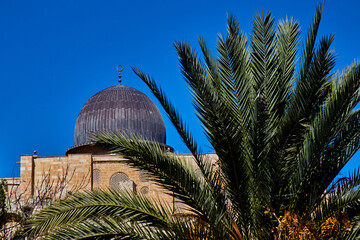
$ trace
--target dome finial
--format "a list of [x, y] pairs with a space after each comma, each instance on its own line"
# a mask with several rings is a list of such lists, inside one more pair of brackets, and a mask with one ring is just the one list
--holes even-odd
[[121, 73], [123, 70], [123, 66], [122, 65], [118, 65], [117, 68], [116, 68], [119, 74], [118, 76], [119, 78], [118, 82], [120, 83], [118, 84], [121, 84], [121, 80], [122, 82], [121, 77]]

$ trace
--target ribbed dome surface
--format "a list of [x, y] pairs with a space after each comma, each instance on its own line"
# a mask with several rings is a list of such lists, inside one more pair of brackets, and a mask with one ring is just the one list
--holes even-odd
[[87, 101], [80, 112], [75, 125], [75, 146], [84, 145], [90, 143], [90, 138], [93, 133], [106, 132], [121, 132], [125, 134], [134, 134], [148, 140], [158, 142], [162, 144], [166, 144], [166, 132], [164, 122], [158, 109], [154, 103], [143, 93], [131, 87], [121, 85], [117, 85], [103, 90], [96, 94]]

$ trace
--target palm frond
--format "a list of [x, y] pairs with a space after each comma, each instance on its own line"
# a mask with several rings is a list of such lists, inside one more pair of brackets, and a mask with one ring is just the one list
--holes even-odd
[[167, 239], [169, 238], [164, 238], [160, 235], [165, 235], [168, 233], [163, 229], [161, 234], [157, 234], [158, 230], [155, 228], [149, 228], [146, 224], [127, 221], [128, 222], [119, 221], [108, 216], [97, 219], [91, 219], [75, 224], [68, 224], [64, 226], [58, 228], [51, 233], [43, 236], [42, 239], [53, 240], [60, 239], [58, 240], [77, 239], [82, 240], [89, 239], [104, 240], [109, 239], [130, 240], [137, 239], [141, 240], [148, 239]]
[[[334, 88], [322, 107], [318, 115], [311, 126], [308, 137], [305, 139], [304, 144], [300, 152], [298, 162], [299, 165], [293, 176], [291, 182], [294, 192], [297, 192], [296, 196], [302, 203], [305, 199], [301, 196], [310, 192], [312, 193], [308, 195], [309, 199], [314, 198], [311, 194], [319, 195], [326, 189], [326, 183], [313, 185], [313, 189], [309, 190], [309, 186], [313, 181], [317, 182], [316, 178], [321, 178], [323, 172], [317, 170], [321, 167], [322, 161], [321, 155], [325, 154], [324, 151], [341, 129], [341, 127], [346, 120], [351, 110], [348, 106], [353, 100], [353, 96], [357, 91], [360, 85], [360, 63], [356, 63], [343, 74], [342, 74]], [[332, 161], [335, 159], [324, 159], [324, 164], [328, 161]], [[341, 166], [338, 172], [343, 167]]]
[[[101, 134], [93, 138], [98, 144], [110, 150], [115, 153], [119, 154], [128, 160], [129, 165], [145, 170], [151, 173], [150, 178], [163, 188], [168, 190], [170, 194], [179, 199], [189, 206], [189, 210], [202, 217], [204, 221], [210, 222], [216, 218], [216, 213], [221, 210], [218, 205], [223, 206], [225, 200], [221, 192], [214, 192], [210, 184], [207, 183], [201, 173], [200, 169], [196, 168], [188, 161], [171, 153], [164, 152], [158, 144], [138, 139], [134, 136], [125, 136], [120, 134]], [[222, 211], [226, 210], [224, 207]]]
[[336, 213], [343, 211], [348, 207], [353, 205], [359, 203], [360, 199], [360, 188], [359, 190], [360, 182], [360, 172], [358, 168], [351, 174], [346, 178], [344, 178], [334, 184], [327, 193], [325, 193], [320, 204], [315, 209], [313, 212], [312, 218], [316, 221], [322, 222], [332, 216]]
[[[159, 101], [168, 115], [172, 123], [179, 134], [181, 138], [190, 151], [194, 157], [194, 159], [197, 164], [208, 182], [211, 182], [212, 171], [211, 170], [211, 163], [203, 158], [202, 152], [199, 148], [196, 142], [190, 133], [188, 125], [184, 122], [178, 112], [171, 103], [167, 97], [162, 89], [158, 87], [154, 80], [149, 77], [137, 68], [133, 68], [134, 71], [144, 83], [148, 86], [155, 96]], [[216, 189], [216, 183], [212, 182], [212, 183]]]
[[[315, 45], [323, 8], [323, 4], [318, 6], [311, 26], [307, 34], [305, 46], [304, 45], [302, 55], [299, 73], [294, 82], [295, 84], [289, 100], [286, 115], [282, 122], [277, 138], [279, 142], [279, 147], [284, 150], [283, 154], [285, 159], [286, 159], [284, 169], [284, 178], [288, 178], [290, 174], [294, 171], [296, 164], [294, 160], [300, 145], [303, 144], [304, 138], [304, 133], [308, 130], [309, 122], [309, 117], [306, 113], [312, 113], [314, 102], [318, 99], [310, 94], [317, 93], [322, 88], [322, 84], [320, 83], [311, 84], [309, 78], [310, 70], [314, 61]], [[313, 81], [319, 80], [324, 82], [323, 78], [316, 79], [314, 76]]]
[[360, 217], [356, 218], [353, 225], [351, 229], [352, 230], [348, 232], [350, 233], [343, 239], [348, 240], [359, 240], [360, 238]]
[[315, 51], [315, 45], [318, 31], [324, 6], [324, 3], [323, 3], [317, 7], [315, 15], [311, 26], [306, 37], [306, 42], [303, 48], [301, 63], [300, 71], [299, 72], [299, 76], [297, 80], [297, 85], [295, 91], [296, 92], [295, 96], [297, 104], [299, 107], [307, 105], [301, 102], [308, 99], [301, 97], [301, 93], [306, 93], [306, 89], [310, 86], [307, 84], [308, 72], [313, 61], [313, 55]]
[[[218, 156], [222, 160], [220, 166], [223, 176], [226, 182], [229, 193], [231, 195], [240, 193], [238, 187], [246, 187], [248, 179], [245, 177], [249, 167], [238, 159], [248, 159], [249, 155], [246, 148], [242, 144], [238, 144], [240, 139], [236, 139], [237, 133], [229, 135], [234, 129], [234, 124], [231, 110], [227, 111], [227, 105], [223, 103], [219, 93], [215, 89], [211, 82], [206, 77], [206, 73], [202, 65], [199, 61], [193, 50], [185, 43], [177, 43], [176, 47], [178, 51], [183, 74], [189, 86], [194, 97], [194, 104], [199, 116], [200, 120], [204, 126], [207, 135]], [[244, 211], [248, 211], [246, 205], [246, 197], [238, 195], [233, 198], [239, 201], [244, 200], [242, 205]]]
[[272, 115], [271, 119], [276, 122], [278, 122], [278, 118], [282, 117], [285, 112], [285, 108], [287, 104], [290, 99], [291, 87], [292, 83], [294, 80], [294, 76], [296, 60], [296, 56], [299, 43], [299, 24], [291, 19], [290, 20], [286, 19], [286, 21], [280, 22], [278, 26], [278, 30], [276, 34], [276, 51], [277, 69], [276, 78], [272, 78], [273, 81], [268, 84], [269, 102], [269, 110]]
[[[255, 226], [262, 225], [265, 233], [270, 232], [271, 224], [265, 224], [271, 221], [264, 214], [263, 208], [269, 205], [270, 199], [270, 194], [274, 185], [272, 176], [276, 165], [267, 158], [268, 145], [270, 142], [268, 131], [269, 115], [270, 117], [269, 106], [269, 87], [271, 83], [275, 81], [277, 68], [276, 61], [276, 44], [274, 20], [270, 13], [265, 14], [263, 12], [262, 15], [258, 14], [254, 17], [253, 24], [253, 33], [251, 37], [251, 55], [250, 59], [251, 73], [253, 81], [253, 90], [256, 96], [254, 100], [253, 109], [254, 113], [253, 136], [252, 150], [253, 154], [253, 173], [252, 178], [254, 182], [254, 193], [260, 194], [253, 194], [252, 199], [258, 209], [253, 208], [252, 217]], [[256, 232], [262, 232], [258, 228]]]
[[75, 224], [93, 219], [100, 218], [108, 215], [116, 217], [119, 219], [125, 219], [133, 221], [145, 221], [152, 226], [165, 227], [171, 214], [170, 208], [163, 204], [159, 205], [148, 199], [142, 197], [142, 196], [122, 191], [94, 191], [92, 192], [80, 193], [52, 205], [48, 208], [41, 210], [40, 214], [36, 215], [30, 220], [28, 221], [27, 228], [31, 235], [45, 234], [52, 229], [59, 228], [65, 224]]
[[[330, 92], [331, 83], [330, 81], [331, 77], [329, 75], [335, 63], [335, 59], [332, 52], [329, 49], [333, 40], [333, 36], [321, 40], [319, 48], [314, 55], [313, 63], [309, 70], [307, 82], [310, 86], [306, 89], [306, 93], [304, 93], [300, 96], [304, 98], [302, 107], [296, 106], [295, 100], [291, 103], [288, 118], [292, 118], [293, 122], [289, 121], [287, 122], [292, 125], [290, 132], [296, 136], [287, 139], [289, 139], [287, 144], [292, 144], [289, 146], [295, 147], [295, 149], [299, 149], [304, 140], [304, 136], [309, 129], [310, 124], [316, 117]], [[287, 171], [292, 172], [295, 170], [290, 168]], [[293, 154], [290, 150], [287, 154]], [[298, 123], [293, 121], [297, 119]]]

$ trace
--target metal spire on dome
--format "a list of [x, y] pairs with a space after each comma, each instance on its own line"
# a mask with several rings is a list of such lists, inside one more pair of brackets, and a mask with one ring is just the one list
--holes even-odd
[[119, 85], [121, 85], [121, 80], [122, 82], [121, 77], [121, 73], [123, 70], [124, 69], [122, 65], [118, 65], [117, 68], [116, 68], [119, 74], [118, 76], [119, 78], [118, 83], [119, 81]]

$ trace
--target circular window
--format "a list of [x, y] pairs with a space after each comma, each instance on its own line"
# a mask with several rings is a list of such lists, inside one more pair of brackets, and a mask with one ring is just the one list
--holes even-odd
[[143, 195], [145, 195], [149, 193], [149, 188], [147, 187], [143, 187], [140, 189], [140, 193]]

